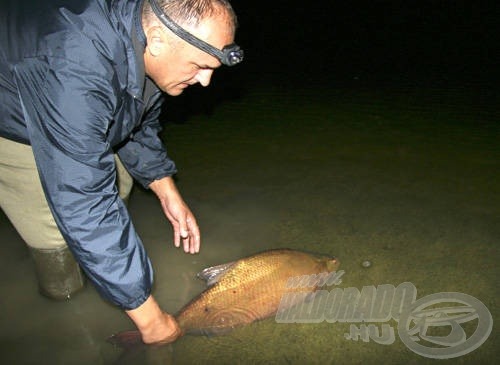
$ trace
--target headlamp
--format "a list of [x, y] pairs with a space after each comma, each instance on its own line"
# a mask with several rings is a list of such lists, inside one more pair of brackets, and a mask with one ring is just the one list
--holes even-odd
[[152, 9], [155, 14], [169, 30], [185, 41], [211, 55], [215, 57], [223, 64], [227, 66], [233, 66], [243, 61], [244, 53], [240, 47], [234, 43], [229, 45], [224, 46], [222, 50], [220, 50], [193, 35], [176, 23], [162, 11], [156, 0], [149, 0]]

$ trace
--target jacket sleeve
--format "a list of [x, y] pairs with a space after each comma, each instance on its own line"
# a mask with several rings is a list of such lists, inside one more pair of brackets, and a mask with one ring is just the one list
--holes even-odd
[[[177, 172], [175, 164], [168, 156], [163, 143], [159, 137], [161, 126], [159, 122], [159, 116], [161, 111], [162, 99], [161, 93], [158, 91], [150, 100], [146, 106], [147, 110], [142, 123], [139, 128], [135, 131], [127, 142], [117, 150], [120, 159], [127, 169], [127, 170], [144, 188], [148, 188], [151, 182], [166, 176], [172, 176]], [[148, 84], [153, 82], [147, 79]]]
[[112, 149], [105, 136], [112, 120], [112, 112], [116, 105], [117, 85], [103, 79], [102, 73], [62, 59], [44, 59], [34, 58], [24, 60], [14, 71], [34, 155], [48, 203], [58, 226], [67, 243], [89, 278], [103, 296], [124, 309], [134, 309], [143, 303], [150, 294], [153, 277], [151, 264], [142, 243], [135, 230], [125, 206], [119, 197], [115, 183], [116, 175]]

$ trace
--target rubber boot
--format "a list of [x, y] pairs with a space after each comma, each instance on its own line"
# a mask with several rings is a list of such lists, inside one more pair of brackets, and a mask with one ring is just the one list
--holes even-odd
[[30, 247], [31, 255], [34, 260], [39, 289], [42, 294], [49, 298], [59, 300], [65, 300], [70, 299], [72, 295], [78, 291], [84, 286], [85, 280], [82, 272], [78, 264], [67, 246], [55, 249], [39, 249]]

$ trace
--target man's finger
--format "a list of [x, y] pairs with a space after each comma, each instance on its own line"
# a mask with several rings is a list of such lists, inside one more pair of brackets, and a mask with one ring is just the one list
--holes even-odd
[[174, 244], [176, 248], [180, 247], [180, 234], [178, 229], [174, 227]]
[[187, 218], [187, 224], [188, 224], [191, 237], [190, 242], [190, 253], [197, 253], [199, 252], [200, 244], [200, 233], [199, 228], [196, 222], [196, 220]]
[[190, 251], [190, 240], [189, 235], [187, 238], [183, 239], [184, 252], [187, 253], [191, 252]]

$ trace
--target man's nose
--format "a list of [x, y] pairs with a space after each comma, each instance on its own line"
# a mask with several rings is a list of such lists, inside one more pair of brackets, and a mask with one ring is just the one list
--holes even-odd
[[199, 71], [198, 72], [195, 78], [204, 88], [210, 84], [211, 77], [213, 73], [213, 70], [211, 69], [203, 69]]

